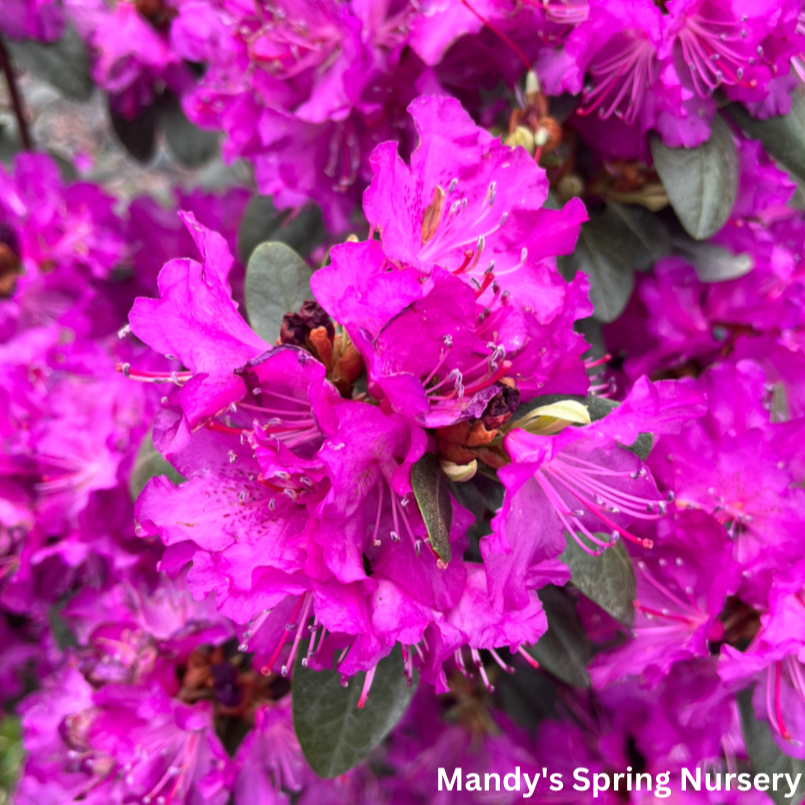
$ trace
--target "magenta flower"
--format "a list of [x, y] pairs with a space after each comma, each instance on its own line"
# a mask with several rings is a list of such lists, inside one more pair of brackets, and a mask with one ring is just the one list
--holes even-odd
[[581, 205], [575, 201], [559, 212], [543, 208], [549, 187], [544, 174], [523, 149], [510, 149], [476, 126], [454, 99], [422, 97], [409, 106], [421, 142], [411, 155], [410, 168], [403, 163], [393, 142], [379, 146], [372, 158], [374, 178], [365, 195], [364, 207], [369, 223], [380, 232], [384, 253], [395, 266], [415, 268], [428, 274], [434, 264], [455, 274], [479, 290], [479, 303], [491, 307], [497, 294], [490, 288], [496, 278], [521, 306], [534, 305], [544, 323], [563, 299], [550, 274], [555, 255], [571, 251], [586, 215]]
[[[181, 216], [201, 253], [202, 264], [190, 259], [177, 259], [166, 264], [159, 276], [160, 300], [137, 299], [129, 317], [132, 330], [159, 353], [178, 359], [189, 371], [175, 374], [175, 382], [183, 387], [177, 395], [189, 429], [193, 429], [243, 397], [246, 391], [244, 381], [233, 371], [268, 349], [268, 345], [253, 332], [241, 317], [231, 297], [228, 275], [234, 261], [226, 243], [220, 235], [198, 224], [191, 212]], [[174, 379], [172, 374], [137, 373], [124, 365], [124, 373], [147, 382], [161, 382]]]
[[635, 563], [637, 594], [634, 603], [636, 618], [630, 642], [613, 652], [598, 654], [590, 668], [590, 674], [596, 687], [603, 687], [629, 675], [640, 676], [643, 684], [656, 685], [675, 663], [697, 657], [708, 657], [709, 642], [718, 643], [723, 636], [723, 625], [718, 619], [727, 597], [736, 591], [740, 580], [740, 567], [730, 556], [732, 547], [723, 526], [701, 511], [678, 511], [674, 521], [658, 521], [654, 550], [640, 553]]
[[[775, 573], [798, 555], [796, 546], [802, 514], [802, 489], [797, 487], [799, 466], [785, 424], [770, 424], [763, 402], [763, 373], [751, 362], [742, 362], [736, 366], [721, 363], [708, 371], [700, 382], [709, 399], [709, 412], [703, 420], [688, 422], [678, 436], [662, 435], [648, 463], [653, 473], [676, 493], [677, 506], [704, 510], [725, 526], [733, 543], [732, 558], [741, 565], [743, 571], [738, 595], [745, 604], [765, 609], [769, 588]], [[735, 399], [743, 401], [736, 407]]]
[[773, 736], [783, 752], [798, 758], [804, 757], [803, 740], [805, 735], [805, 646], [802, 641], [803, 593], [803, 568], [801, 560], [776, 576], [769, 594], [769, 607], [760, 617], [759, 629], [751, 643], [742, 651], [730, 646], [723, 646], [719, 667], [719, 674], [724, 682], [732, 687], [743, 687], [752, 680], [756, 682], [753, 699], [755, 714], [769, 723]]
[[64, 19], [64, 13], [59, 0], [11, 0], [4, 8], [3, 18], [0, 22], [0, 32], [12, 39], [34, 39], [45, 42], [49, 42], [59, 38], [63, 29]]
[[204, 702], [191, 706], [169, 699], [161, 688], [109, 685], [95, 692], [77, 671], [68, 667], [49, 687], [29, 698], [24, 706], [23, 725], [26, 747], [30, 754], [17, 793], [20, 803], [82, 799], [88, 802], [124, 802], [131, 794], [155, 802], [162, 796], [186, 803], [202, 801], [223, 805], [228, 797], [226, 782], [229, 771], [229, 761], [212, 728], [210, 706]]
[[[574, 203], [559, 212], [543, 209], [548, 187], [543, 172], [535, 166], [524, 150], [505, 147], [477, 127], [454, 100], [424, 97], [410, 106], [422, 142], [412, 155], [410, 169], [399, 157], [393, 142], [379, 146], [373, 156], [375, 177], [366, 194], [365, 207], [370, 223], [381, 231], [381, 244], [346, 244], [333, 250], [333, 265], [315, 274], [312, 285], [318, 301], [347, 327], [367, 362], [371, 393], [388, 399], [391, 407], [433, 427], [478, 415], [499, 389], [496, 385], [504, 376], [513, 379], [525, 398], [550, 391], [573, 393], [586, 392], [588, 383], [580, 358], [585, 342], [572, 331], [572, 321], [589, 313], [584, 277], [567, 284], [555, 271], [553, 255], [572, 249], [584, 211]], [[474, 339], [461, 323], [475, 320]], [[409, 332], [420, 333], [416, 349]]]
[[193, 80], [190, 72], [170, 46], [168, 39], [159, 30], [162, 21], [148, 19], [133, 0], [124, 0], [111, 8], [100, 0], [65, 0], [66, 11], [93, 54], [92, 78], [101, 88], [109, 92], [113, 109], [128, 119], [135, 118], [154, 101], [154, 85], [163, 82], [179, 96], [193, 87]]
[[236, 773], [232, 787], [232, 794], [235, 805], [248, 805], [256, 801], [262, 804], [285, 802], [281, 790], [296, 792], [301, 789], [303, 779], [310, 776], [294, 733], [290, 705], [290, 696], [256, 709], [254, 726], [239, 748], [235, 761]]
[[[492, 522], [493, 533], [480, 542], [492, 600], [499, 609], [525, 607], [533, 574], [544, 561], [556, 558], [565, 548], [565, 530], [589, 553], [600, 552], [620, 537], [649, 548], [653, 540], [632, 534], [628, 529], [629, 523], [655, 520], [666, 514], [667, 500], [658, 491], [650, 474], [636, 455], [617, 446], [633, 444], [640, 432], [678, 431], [685, 420], [704, 414], [704, 396], [682, 383], [650, 384], [645, 378], [636, 383], [626, 401], [604, 419], [581, 428], [567, 428], [554, 437], [532, 435], [520, 429], [511, 430], [502, 444], [512, 463], [497, 471], [507, 493], [502, 507]], [[606, 540], [595, 534], [605, 529], [609, 536]]]
[[672, 0], [668, 5], [669, 18], [668, 22], [667, 47], [674, 60], [674, 65], [684, 85], [702, 97], [709, 97], [716, 88], [723, 87], [731, 98], [751, 101], [760, 98], [771, 76], [783, 71], [787, 72], [789, 54], [766, 50], [767, 37], [780, 32], [778, 25], [788, 33], [793, 33], [792, 3], [776, 2], [761, 9], [748, 2], [723, 3], [712, 0]]
[[[149, 196], [133, 199], [128, 209], [130, 239], [137, 245], [134, 257], [136, 277], [141, 295], [154, 297], [159, 295], [157, 277], [164, 264], [177, 257], [199, 257], [198, 249], [187, 227], [172, 209], [166, 209]], [[176, 191], [176, 208], [192, 213], [199, 224], [221, 234], [233, 255], [237, 255], [237, 234], [249, 197], [248, 191], [243, 188], [232, 188], [220, 196], [198, 190], [190, 192]], [[245, 268], [237, 260], [229, 272], [228, 278], [235, 300], [242, 300], [242, 285]]]

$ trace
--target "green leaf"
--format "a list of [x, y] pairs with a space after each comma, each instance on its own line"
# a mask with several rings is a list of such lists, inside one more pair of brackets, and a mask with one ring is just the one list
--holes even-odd
[[159, 123], [164, 131], [169, 148], [178, 161], [185, 166], [193, 168], [202, 165], [212, 159], [219, 152], [218, 137], [216, 133], [201, 129], [188, 120], [182, 109], [178, 98], [171, 92], [166, 90], [159, 101], [158, 110]]
[[143, 440], [136, 457], [129, 484], [129, 489], [133, 500], [137, 499], [150, 479], [157, 476], [165, 475], [176, 484], [181, 483], [184, 479], [171, 464], [162, 457], [154, 446], [151, 432], [149, 432]]
[[241, 262], [246, 264], [259, 244], [269, 241], [280, 223], [280, 217], [270, 197], [256, 195], [250, 199], [243, 216], [238, 233], [238, 251]]
[[787, 422], [791, 419], [790, 408], [787, 391], [782, 382], [778, 382], [773, 386], [770, 412], [770, 421], [773, 423]]
[[59, 154], [49, 150], [47, 153], [51, 160], [56, 163], [62, 180], [65, 184], [69, 184], [78, 181], [79, 175], [73, 163]]
[[739, 705], [743, 735], [747, 753], [754, 774], [764, 773], [768, 775], [788, 773], [793, 781], [799, 773], [803, 775], [792, 799], [786, 796], [789, 790], [787, 785], [775, 791], [770, 790], [765, 793], [778, 805], [786, 803], [801, 803], [805, 794], [805, 760], [798, 760], [783, 753], [774, 741], [767, 724], [755, 718], [754, 709], [752, 705], [752, 687], [737, 693], [737, 699]]
[[279, 213], [268, 196], [254, 196], [248, 204], [242, 220], [238, 234], [238, 252], [242, 262], [247, 264], [255, 248], [263, 242], [272, 241], [285, 243], [306, 258], [324, 239], [326, 234], [320, 209], [312, 205], [292, 214], [286, 211]]
[[574, 602], [563, 589], [552, 585], [547, 585], [537, 592], [546, 614], [548, 622], [548, 630], [535, 645], [526, 649], [537, 660], [542, 668], [568, 684], [577, 687], [589, 687], [591, 682], [586, 666], [593, 655], [593, 649], [575, 610]]
[[132, 119], [128, 119], [113, 109], [110, 103], [109, 114], [112, 126], [120, 142], [134, 159], [141, 163], [147, 163], [152, 157], [155, 151], [157, 118], [156, 107], [152, 104], [141, 111], [139, 115]]
[[23, 748], [19, 717], [5, 715], [0, 722], [0, 802], [11, 802], [8, 798], [16, 783], [23, 758]]
[[700, 281], [707, 283], [721, 282], [737, 278], [746, 274], [754, 268], [754, 260], [749, 253], [734, 254], [723, 247], [710, 243], [698, 242], [682, 237], [674, 239], [675, 250], [693, 266]]
[[627, 206], [610, 200], [607, 204], [603, 219], [623, 240], [633, 268], [638, 271], [648, 271], [654, 263], [670, 254], [672, 247], [670, 234], [658, 216], [641, 206]]
[[415, 497], [427, 529], [431, 546], [443, 564], [449, 563], [452, 554], [449, 537], [452, 520], [452, 508], [448, 488], [448, 480], [440, 470], [438, 457], [427, 452], [413, 465], [411, 473], [411, 482]]
[[[618, 407], [619, 403], [605, 398], [602, 398], [591, 395], [587, 400], [586, 404], [592, 422], [600, 420], [607, 416], [614, 408]], [[641, 433], [638, 437], [632, 444], [628, 445], [619, 444], [620, 447], [634, 453], [644, 461], [646, 460], [653, 446], [653, 435], [650, 433]]]
[[592, 422], [598, 421], [604, 418], [620, 404], [615, 401], [591, 395], [587, 398], [586, 403], [590, 417]]
[[72, 24], [68, 22], [60, 39], [51, 43], [45, 43], [34, 40], [13, 41], [6, 39], [6, 44], [15, 59], [34, 75], [46, 81], [69, 97], [84, 102], [91, 97], [94, 86], [89, 73], [89, 61], [86, 46]]
[[631, 445], [623, 445], [619, 443], [620, 447], [636, 454], [642, 461], [646, 460], [653, 446], [654, 435], [650, 433], [641, 433]]
[[[567, 548], [559, 558], [571, 569], [573, 585], [587, 597], [624, 625], [631, 627], [635, 617], [633, 604], [636, 594], [636, 583], [632, 564], [622, 543], [618, 541], [599, 556], [592, 556], [582, 549], [575, 540], [566, 532]], [[608, 535], [598, 535], [604, 540], [609, 540]]]
[[245, 283], [245, 303], [249, 322], [256, 333], [271, 345], [279, 337], [281, 324], [285, 314], [299, 309], [303, 302], [312, 298], [310, 287], [311, 270], [305, 261], [291, 248], [283, 243], [270, 242], [260, 244], [254, 251], [248, 262]]
[[23, 150], [19, 135], [15, 126], [0, 123], [0, 162], [10, 168], [17, 154]]
[[528, 666], [522, 666], [513, 674], [501, 674], [495, 682], [495, 698], [501, 709], [516, 723], [525, 729], [534, 730], [545, 718], [558, 718], [557, 705], [560, 701], [556, 682], [550, 675], [542, 673]]
[[728, 218], [736, 198], [738, 179], [738, 158], [733, 136], [727, 124], [718, 114], [712, 119], [710, 139], [696, 148], [671, 148], [663, 144], [659, 135], [652, 135], [650, 145], [655, 167], [666, 191], [673, 208], [686, 231], [696, 240], [704, 240], [719, 231]]
[[317, 672], [301, 666], [302, 650], [298, 652], [292, 678], [292, 693], [294, 730], [306, 760], [317, 775], [323, 778], [337, 777], [360, 763], [390, 732], [406, 710], [413, 696], [416, 685], [407, 686], [401, 649], [397, 644], [389, 656], [378, 662], [367, 701], [361, 710], [357, 707], [366, 675], [362, 672], [349, 679], [347, 688], [342, 686], [340, 673], [330, 670]]
[[588, 275], [590, 282], [590, 298], [595, 308], [594, 317], [599, 321], [612, 322], [622, 313], [631, 295], [634, 285], [634, 275], [628, 249], [629, 238], [624, 239], [623, 232], [607, 223], [602, 216], [583, 223], [575, 251], [570, 255], [561, 259], [560, 268], [565, 278], [570, 280], [580, 271]]
[[731, 103], [726, 108], [726, 112], [744, 131], [750, 137], [760, 141], [767, 152], [777, 159], [789, 170], [801, 179], [805, 180], [805, 98], [800, 87], [792, 96], [792, 105], [788, 114], [761, 120], [753, 118], [740, 103]]
[[52, 605], [48, 611], [48, 616], [49, 626], [57, 646], [62, 652], [69, 648], [78, 646], [78, 640], [67, 623], [61, 615], [60, 611], [63, 607], [63, 603], [60, 605]]

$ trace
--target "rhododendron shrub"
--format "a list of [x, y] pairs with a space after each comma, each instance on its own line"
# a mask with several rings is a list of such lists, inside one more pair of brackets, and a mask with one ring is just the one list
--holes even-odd
[[[596, 800], [718, 802], [801, 802], [805, 796], [805, 452], [805, 251], [804, 12], [796, 0], [423, 0], [238, 1], [234, 0], [14, 0], [0, 12], [0, 59], [15, 125], [1, 139], [0, 207], [0, 802], [177, 805], [476, 802], [589, 802], [574, 771], [596, 776]], [[80, 102], [99, 93], [120, 153], [178, 182], [169, 198], [115, 196], [85, 153], [54, 161], [29, 109], [38, 79]], [[737, 788], [742, 776], [769, 777], [769, 788]], [[521, 787], [485, 788], [483, 777], [513, 778]]]

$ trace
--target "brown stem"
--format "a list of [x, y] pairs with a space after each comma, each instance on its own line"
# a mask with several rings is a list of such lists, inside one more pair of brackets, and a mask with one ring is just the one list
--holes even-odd
[[21, 96], [19, 91], [6, 47], [0, 36], [0, 64], [5, 75], [15, 114], [18, 124], [22, 144], [25, 150], [32, 151], [33, 147], [23, 106]]

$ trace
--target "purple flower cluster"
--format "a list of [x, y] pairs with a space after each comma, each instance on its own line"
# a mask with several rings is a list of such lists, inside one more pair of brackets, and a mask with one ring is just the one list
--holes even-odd
[[[65, 1], [64, 8], [92, 49], [94, 81], [112, 94], [114, 106], [129, 118], [151, 103], [154, 85], [166, 85], [183, 97], [184, 110], [197, 125], [226, 132], [225, 158], [246, 157], [253, 161], [258, 187], [281, 207], [295, 208], [312, 201], [321, 206], [332, 231], [347, 230], [351, 213], [374, 175], [369, 156], [380, 142], [397, 140], [407, 155], [417, 139], [404, 110], [420, 94], [454, 95], [486, 121], [493, 121], [502, 108], [486, 101], [484, 93], [502, 80], [514, 89], [524, 64], [534, 68], [548, 97], [569, 93], [578, 97], [570, 126], [606, 156], [622, 159], [647, 158], [647, 132], [657, 131], [667, 145], [693, 147], [707, 140], [719, 93], [745, 104], [759, 118], [788, 113], [805, 51], [803, 14], [797, 0], [778, 0], [761, 4], [739, 0], [427, 0], [260, 2], [252, 4], [219, 0], [126, 0], [115, 5]], [[42, 29], [60, 6], [28, 3], [26, 15]], [[193, 64], [206, 66], [201, 80], [193, 78]]]
[[[212, 716], [234, 720], [247, 714], [257, 726], [251, 741], [288, 743], [288, 700], [236, 663], [225, 646], [235, 630], [211, 603], [195, 603], [181, 580], [173, 583], [156, 573], [160, 551], [135, 537], [130, 480], [160, 401], [153, 386], [132, 384], [119, 370], [121, 362], [161, 370], [170, 364], [118, 331], [136, 295], [157, 290], [152, 260], [195, 253], [192, 241], [175, 223], [177, 217], [146, 198], [134, 200], [124, 216], [116, 212], [114, 200], [89, 183], [63, 184], [55, 163], [45, 156], [22, 155], [10, 174], [0, 168], [0, 282], [0, 383], [2, 450], [0, 465], [0, 608], [2, 706], [21, 713], [28, 760], [15, 796], [15, 802], [129, 801], [133, 790], [143, 801], [181, 795], [223, 804], [249, 761], [245, 742], [243, 763], [230, 761], [212, 727]], [[238, 189], [221, 196], [180, 192], [178, 202], [211, 225], [225, 230], [232, 243], [247, 199]], [[36, 678], [41, 689], [13, 706]]]
[[[442, 693], [447, 690], [444, 662], [464, 667], [464, 651], [480, 666], [479, 650], [503, 648], [535, 643], [547, 627], [535, 587], [568, 577], [556, 559], [565, 548], [564, 528], [583, 533], [595, 553], [620, 536], [647, 544], [627, 530], [632, 522], [659, 517], [667, 505], [638, 457], [619, 448], [647, 429], [678, 431], [678, 420], [703, 412], [703, 395], [679, 385], [638, 383], [626, 403], [604, 421], [549, 437], [521, 430], [512, 416], [518, 406], [544, 394], [585, 394], [589, 385], [582, 356], [587, 346], [571, 325], [590, 312], [582, 276], [568, 284], [557, 274], [551, 254], [570, 250], [585, 212], [577, 201], [558, 211], [544, 209], [548, 181], [523, 149], [511, 150], [477, 127], [454, 99], [421, 98], [409, 108], [422, 141], [406, 165], [391, 142], [378, 147], [371, 160], [375, 174], [364, 207], [380, 239], [332, 247], [330, 265], [315, 273], [312, 283], [316, 300], [285, 320], [278, 346], [266, 344], [242, 320], [231, 298], [227, 278], [233, 260], [223, 240], [187, 214], [183, 217], [203, 256], [202, 263], [178, 259], [167, 264], [159, 277], [160, 299], [138, 299], [129, 315], [132, 331], [159, 353], [175, 356], [187, 370], [174, 375], [180, 387], [166, 399], [155, 423], [155, 444], [187, 481], [177, 486], [163, 476], [150, 481], [136, 507], [140, 536], [158, 535], [167, 547], [160, 568], [173, 574], [192, 560], [186, 583], [198, 597], [214, 592], [221, 612], [240, 625], [242, 647], [254, 653], [264, 672], [288, 674], [312, 618], [313, 634], [304, 663], [326, 669], [335, 655], [343, 677], [368, 670], [363, 694], [369, 694], [374, 667], [400, 642], [405, 648], [409, 677], [415, 668]], [[411, 473], [431, 459], [467, 480], [482, 466], [498, 472], [507, 494], [489, 535], [480, 541], [483, 564], [463, 559], [472, 516], [451, 493], [452, 520], [438, 540], [416, 500]], [[145, 383], [164, 379], [131, 365], [126, 374]], [[354, 394], [353, 384], [366, 367], [366, 391]], [[604, 542], [592, 531], [607, 529]]]
[[[591, 795], [568, 784], [580, 767], [606, 782], [605, 801], [651, 803], [665, 794], [632, 788], [632, 773], [666, 781], [678, 802], [762, 803], [760, 792], [682, 790], [686, 771], [794, 769], [805, 757], [805, 457], [805, 212], [805, 142], [800, 131], [805, 19], [798, 0], [120, 0], [12, 2], [0, 34], [59, 60], [62, 32], [74, 27], [87, 47], [92, 82], [109, 94], [114, 120], [136, 125], [174, 93], [192, 125], [223, 132], [223, 159], [250, 161], [257, 189], [284, 212], [262, 221], [245, 187], [218, 194], [178, 188], [169, 209], [144, 196], [124, 205], [90, 182], [64, 182], [53, 159], [25, 153], [0, 175], [0, 702], [3, 726], [19, 716], [25, 756], [12, 801], [213, 805], [445, 802], [436, 790], [438, 770], [528, 775], [540, 803], [589, 803]], [[297, 237], [315, 204], [332, 239], [302, 232], [310, 266], [283, 243], [254, 240]], [[489, 803], [491, 794], [467, 785], [455, 801]], [[22, 132], [25, 120], [10, 61], [5, 67]], [[495, 801], [516, 802], [521, 792], [501, 791]]]

